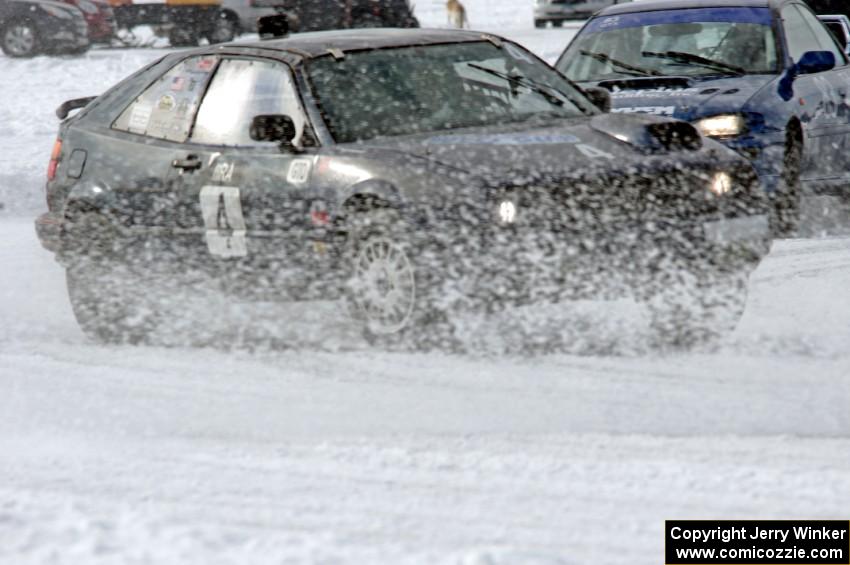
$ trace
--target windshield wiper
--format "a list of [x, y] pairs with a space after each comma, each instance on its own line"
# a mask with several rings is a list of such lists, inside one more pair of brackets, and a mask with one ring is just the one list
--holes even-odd
[[513, 85], [520, 85], [542, 96], [545, 100], [551, 104], [559, 107], [564, 105], [564, 100], [552, 92], [558, 92], [564, 99], [568, 97], [556, 89], [547, 85], [542, 85], [527, 77], [510, 74], [474, 63], [469, 62], [465, 65], [475, 69], [503, 79]]
[[641, 56], [668, 59], [678, 62], [692, 64], [696, 64], [703, 67], [726, 72], [730, 72], [737, 75], [744, 75], [747, 73], [746, 69], [727, 63], [710, 59], [690, 53], [674, 51], [658, 52], [652, 52], [644, 51]]
[[588, 50], [580, 50], [580, 54], [586, 56], [622, 69], [628, 74], [635, 76], [659, 76], [663, 74], [653, 69], [647, 69], [629, 64], [612, 58], [608, 55], [604, 53], [587, 51]]

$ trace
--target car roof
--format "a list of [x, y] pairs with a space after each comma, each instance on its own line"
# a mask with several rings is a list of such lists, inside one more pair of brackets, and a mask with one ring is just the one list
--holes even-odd
[[735, 7], [754, 8], [776, 8], [791, 0], [642, 0], [611, 6], [598, 12], [594, 17], [632, 13], [693, 8], [731, 8]]
[[306, 58], [312, 58], [327, 55], [333, 51], [355, 51], [359, 50], [469, 42], [491, 39], [501, 39], [493, 35], [477, 32], [443, 29], [417, 29], [374, 28], [370, 29], [354, 29], [303, 33], [297, 34], [281, 39], [229, 44], [230, 47], [241, 47], [294, 53]]

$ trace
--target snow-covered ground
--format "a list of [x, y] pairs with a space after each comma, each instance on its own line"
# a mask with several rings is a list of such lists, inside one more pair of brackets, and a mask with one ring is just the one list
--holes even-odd
[[[155, 49], [94, 50], [82, 58], [0, 59], [0, 198], [7, 206], [0, 216], [0, 563], [125, 564], [312, 563], [505, 565], [661, 562], [664, 518], [848, 518], [850, 487], [850, 237], [782, 241], [752, 277], [749, 306], [739, 329], [716, 349], [659, 357], [635, 343], [627, 317], [617, 324], [590, 318], [568, 354], [529, 357], [390, 354], [367, 349], [355, 340], [315, 341], [296, 350], [207, 349], [97, 346], [78, 331], [66, 299], [62, 271], [37, 244], [30, 220], [41, 207], [44, 170], [57, 124], [52, 110], [64, 99], [97, 93], [163, 52]], [[466, 0], [473, 24], [517, 39], [552, 60], [575, 30], [533, 30], [530, 7], [507, 1]], [[442, 1], [419, 0], [418, 12], [425, 24], [443, 25]], [[333, 316], [312, 316], [308, 335], [324, 336]], [[290, 317], [265, 314], [264, 324], [290, 325]], [[576, 311], [551, 314], [569, 327]]]

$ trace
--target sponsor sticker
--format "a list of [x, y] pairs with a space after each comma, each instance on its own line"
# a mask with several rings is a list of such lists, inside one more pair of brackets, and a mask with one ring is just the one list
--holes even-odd
[[147, 104], [135, 103], [131, 111], [128, 127], [128, 131], [135, 133], [145, 133], [149, 124], [153, 108]]
[[158, 109], [164, 111], [170, 111], [174, 109], [176, 105], [175, 97], [169, 94], [164, 94], [159, 100], [157, 106]]
[[308, 181], [312, 166], [310, 159], [296, 159], [291, 163], [287, 177], [287, 181], [292, 184], [303, 184]]

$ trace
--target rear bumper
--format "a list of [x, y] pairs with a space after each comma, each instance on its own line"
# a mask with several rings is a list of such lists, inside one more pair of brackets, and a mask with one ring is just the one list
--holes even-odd
[[51, 252], [55, 253], [59, 251], [61, 244], [62, 216], [48, 212], [39, 216], [35, 221], [35, 227], [38, 238], [43, 248]]

